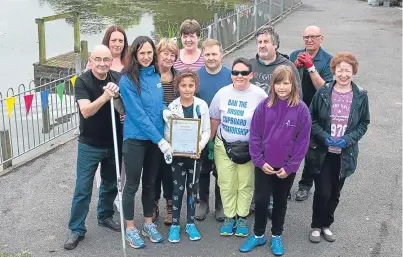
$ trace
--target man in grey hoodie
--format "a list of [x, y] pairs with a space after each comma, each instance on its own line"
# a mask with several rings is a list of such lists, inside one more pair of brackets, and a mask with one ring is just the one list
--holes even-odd
[[[298, 71], [293, 62], [289, 61], [285, 56], [281, 54], [277, 51], [279, 47], [280, 42], [279, 35], [272, 26], [267, 25], [262, 27], [256, 31], [255, 35], [257, 46], [257, 53], [255, 58], [250, 59], [252, 66], [253, 77], [250, 82], [262, 88], [268, 95], [269, 92], [270, 82], [272, 74], [276, 67], [280, 65], [287, 65], [293, 68], [298, 84], [299, 93], [302, 100], [302, 93], [300, 77]], [[273, 205], [271, 200], [269, 205], [268, 216], [271, 219]], [[250, 208], [252, 213], [254, 210], [254, 197]], [[289, 198], [291, 197], [289, 194]]]
[[253, 77], [251, 83], [255, 84], [265, 90], [266, 93], [269, 93], [269, 86], [272, 74], [275, 68], [280, 65], [286, 65], [291, 66], [296, 75], [301, 97], [302, 97], [301, 84], [299, 74], [293, 62], [289, 61], [285, 56], [281, 54], [277, 51], [279, 47], [280, 42], [279, 35], [272, 26], [262, 26], [255, 34], [257, 46], [257, 53], [255, 58], [249, 59], [252, 65]]

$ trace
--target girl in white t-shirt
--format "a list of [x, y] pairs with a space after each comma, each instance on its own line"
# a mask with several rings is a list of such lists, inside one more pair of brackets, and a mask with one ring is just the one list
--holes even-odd
[[252, 76], [252, 68], [250, 62], [244, 58], [237, 58], [232, 65], [232, 79], [233, 83], [219, 90], [213, 99], [210, 106], [211, 128], [211, 138], [215, 138], [214, 157], [218, 175], [218, 185], [220, 189], [224, 212], [226, 217], [220, 231], [220, 235], [227, 236], [233, 235], [235, 230], [235, 235], [243, 237], [247, 236], [249, 232], [246, 217], [248, 215], [254, 189], [254, 166], [250, 159], [248, 142], [250, 133], [249, 132], [252, 117], [257, 106], [267, 95], [264, 90], [250, 83]]

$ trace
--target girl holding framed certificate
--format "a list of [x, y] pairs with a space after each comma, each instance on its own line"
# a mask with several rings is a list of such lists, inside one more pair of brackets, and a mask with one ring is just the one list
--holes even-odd
[[[176, 90], [179, 91], [180, 97], [174, 100], [168, 107], [174, 117], [179, 118], [165, 124], [165, 139], [173, 145], [178, 145], [172, 140], [179, 140], [184, 143], [188, 140], [183, 138], [190, 133], [198, 133], [197, 140], [191, 140], [197, 145], [193, 148], [198, 148], [197, 155], [191, 154], [189, 155], [183, 154], [175, 155], [175, 146], [173, 150], [174, 157], [172, 161], [173, 193], [172, 197], [173, 209], [173, 214], [172, 225], [169, 232], [168, 240], [173, 243], [180, 242], [180, 213], [182, 205], [182, 199], [186, 187], [187, 195], [187, 222], [185, 228], [185, 232], [189, 235], [190, 241], [199, 240], [201, 236], [194, 223], [195, 209], [195, 199], [201, 167], [200, 162], [200, 152], [204, 149], [210, 138], [210, 119], [208, 106], [206, 102], [194, 96], [199, 83], [199, 79], [196, 73], [188, 68], [176, 74], [174, 85]], [[190, 122], [188, 127], [192, 132], [186, 131], [175, 138], [173, 124], [177, 121], [182, 121], [183, 128], [186, 128], [185, 124], [186, 120]], [[193, 129], [192, 122], [199, 121], [200, 125]]]

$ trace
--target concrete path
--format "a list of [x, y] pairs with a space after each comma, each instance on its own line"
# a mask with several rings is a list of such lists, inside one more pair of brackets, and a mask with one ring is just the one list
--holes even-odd
[[[322, 256], [337, 257], [378, 256], [393, 257], [401, 256], [401, 242], [402, 230], [401, 217], [402, 131], [402, 76], [402, 10], [396, 8], [370, 7], [365, 1], [345, 0], [303, 0], [304, 4], [296, 11], [275, 26], [280, 33], [281, 43], [280, 51], [288, 54], [294, 49], [303, 47], [302, 32], [307, 25], [316, 24], [322, 27], [325, 38], [324, 47], [332, 53], [347, 50], [356, 54], [360, 62], [359, 71], [354, 81], [369, 91], [371, 122], [368, 132], [360, 144], [359, 166], [356, 174], [348, 179], [343, 190], [333, 229], [337, 237], [337, 241], [333, 243], [323, 242], [319, 244], [311, 244], [308, 240], [312, 201], [312, 197], [303, 203], [295, 202], [294, 195], [297, 188], [293, 187], [293, 200], [289, 203], [284, 231], [285, 256], [299, 257]], [[93, 200], [87, 220], [88, 233], [76, 250], [67, 252], [62, 247], [68, 233], [67, 226], [75, 178], [76, 141], [73, 141], [8, 175], [0, 178], [0, 252], [15, 253], [26, 249], [35, 256], [45, 257], [50, 256], [122, 256], [120, 234], [98, 227], [96, 221], [96, 201], [97, 193], [94, 189]], [[206, 221], [198, 223], [203, 240], [191, 243], [183, 234], [181, 243], [173, 245], [168, 242], [156, 245], [146, 241], [146, 248], [142, 250], [127, 249], [128, 256], [272, 256], [267, 245], [247, 254], [242, 254], [237, 250], [244, 240], [235, 237], [223, 238], [218, 235], [219, 225], [211, 214]], [[255, 42], [251, 41], [241, 49], [226, 57], [225, 63], [230, 64], [237, 56], [252, 57], [255, 53]], [[141, 222], [141, 209], [138, 203], [135, 218], [137, 222]], [[165, 236], [169, 230], [160, 221], [160, 230]], [[251, 226], [254, 219], [249, 219]]]

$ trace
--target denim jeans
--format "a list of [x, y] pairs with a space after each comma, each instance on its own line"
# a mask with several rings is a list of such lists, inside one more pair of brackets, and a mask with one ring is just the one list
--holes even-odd
[[76, 177], [76, 184], [72, 203], [71, 214], [69, 224], [69, 228], [72, 232], [83, 236], [86, 232], [85, 221], [88, 213], [91, 200], [94, 176], [99, 163], [101, 163], [101, 167], [100, 171], [101, 177], [101, 183], [99, 191], [99, 197], [97, 211], [98, 220], [103, 220], [113, 216], [114, 212], [113, 207], [113, 203], [117, 193], [117, 185], [114, 148], [101, 148], [95, 147], [79, 142], [78, 145], [77, 164]]

